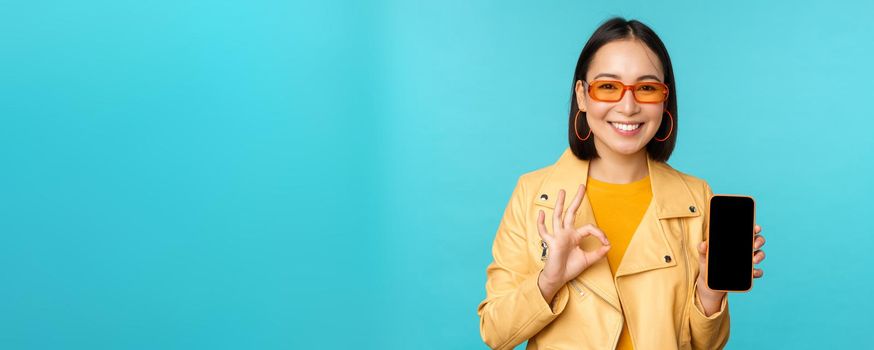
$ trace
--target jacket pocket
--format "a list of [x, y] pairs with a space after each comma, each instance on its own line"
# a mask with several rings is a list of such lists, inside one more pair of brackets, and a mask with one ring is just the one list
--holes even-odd
[[583, 285], [574, 279], [569, 281], [569, 282], [575, 295], [575, 299], [579, 302], [583, 302], [585, 298], [586, 298], [592, 293], [583, 286]]

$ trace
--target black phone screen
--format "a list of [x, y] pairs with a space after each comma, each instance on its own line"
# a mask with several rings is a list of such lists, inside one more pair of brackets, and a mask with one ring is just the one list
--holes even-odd
[[715, 290], [732, 291], [745, 291], [751, 289], [753, 263], [752, 263], [755, 217], [755, 203], [751, 197], [740, 196], [715, 195], [710, 199], [709, 214], [709, 236], [706, 280], [708, 287]]

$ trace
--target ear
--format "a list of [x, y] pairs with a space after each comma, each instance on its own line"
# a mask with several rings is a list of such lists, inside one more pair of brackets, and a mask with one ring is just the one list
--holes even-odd
[[575, 93], [579, 111], [586, 112], [586, 90], [581, 80], [577, 80], [575, 87]]

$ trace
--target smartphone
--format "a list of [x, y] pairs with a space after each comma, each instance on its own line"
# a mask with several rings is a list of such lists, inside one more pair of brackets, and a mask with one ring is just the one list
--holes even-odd
[[739, 195], [712, 195], [708, 202], [709, 226], [705, 279], [707, 286], [711, 289], [720, 291], [743, 292], [749, 291], [752, 287], [753, 275], [753, 264], [752, 260], [754, 252], [755, 201], [752, 197]]

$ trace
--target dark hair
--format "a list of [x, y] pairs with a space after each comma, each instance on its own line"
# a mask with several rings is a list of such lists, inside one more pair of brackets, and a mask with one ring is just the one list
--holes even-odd
[[[647, 151], [652, 159], [663, 162], [668, 160], [675, 146], [678, 128], [677, 95], [670, 57], [663, 43], [653, 30], [646, 25], [636, 20], [626, 20], [620, 17], [615, 17], [608, 20], [598, 27], [589, 39], [580, 53], [572, 81], [568, 136], [570, 148], [577, 158], [587, 160], [599, 157], [594, 144], [594, 136], [582, 142], [577, 138], [574, 126], [576, 114], [579, 110], [577, 102], [576, 89], [576, 83], [579, 79], [587, 83], [586, 74], [594, 55], [601, 47], [610, 42], [625, 39], [635, 39], [642, 42], [655, 53], [661, 62], [665, 77], [664, 83], [669, 87], [669, 93], [666, 108], [673, 116], [673, 124], [671, 133], [668, 139], [662, 142], [650, 140], [646, 146]], [[663, 118], [655, 137], [663, 137], [671, 127], [669, 118]], [[583, 111], [580, 115], [580, 121], [578, 127], [581, 133], [589, 128], [585, 117], [587, 112]]]

